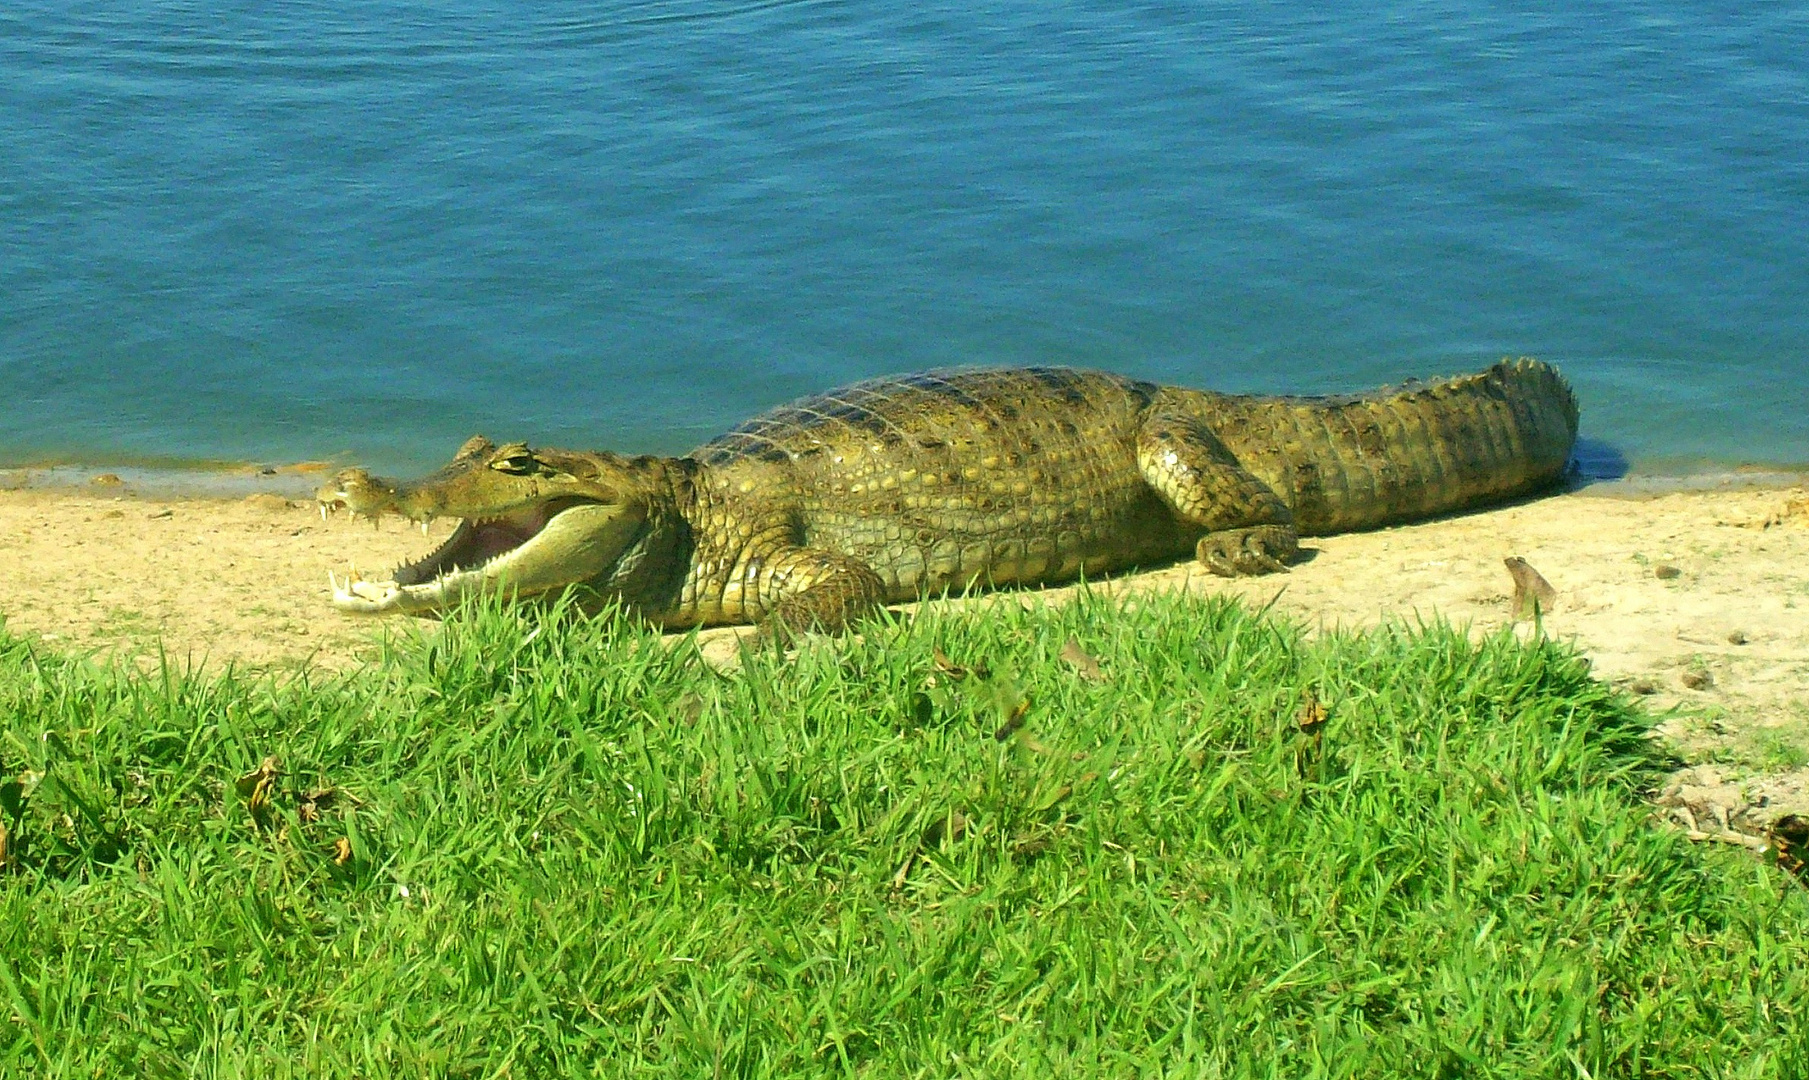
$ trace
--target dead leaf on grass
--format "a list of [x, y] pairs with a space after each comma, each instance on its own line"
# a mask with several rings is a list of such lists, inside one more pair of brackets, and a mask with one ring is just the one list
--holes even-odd
[[1329, 712], [1319, 700], [1314, 690], [1308, 689], [1296, 716], [1296, 722], [1299, 729], [1305, 736], [1316, 737], [1321, 733], [1329, 717]]
[[957, 664], [938, 648], [933, 650], [933, 663], [937, 671], [952, 681], [962, 681], [970, 676], [985, 681], [991, 674], [986, 665], [982, 663], [969, 668]]
[[945, 840], [952, 842], [959, 840], [966, 835], [970, 825], [969, 819], [959, 810], [951, 810], [947, 814], [932, 821], [923, 834], [920, 842], [922, 847], [937, 847]]
[[1021, 830], [1014, 835], [1011, 842], [1011, 850], [1014, 855], [1021, 858], [1033, 858], [1048, 850], [1054, 845], [1056, 834], [1054, 829], [1045, 825], [1040, 825], [1033, 828]]
[[1063, 784], [1033, 808], [1034, 812], [1039, 814], [1046, 813], [1058, 806], [1072, 795], [1076, 789], [1087, 785], [1098, 779], [1099, 773], [1095, 771], [1088, 771], [1070, 783]]
[[675, 704], [674, 710], [686, 728], [694, 727], [702, 715], [705, 709], [705, 701], [699, 694], [688, 692], [681, 696]]
[[272, 810], [271, 802], [275, 793], [277, 781], [282, 775], [279, 760], [274, 756], [266, 756], [256, 769], [235, 780], [235, 790], [244, 800], [255, 825], [261, 829], [269, 827]]
[[1779, 865], [1809, 885], [1809, 819], [1795, 814], [1788, 814], [1777, 819], [1768, 830], [1767, 839], [1774, 851]]
[[1031, 706], [1031, 700], [1027, 695], [1015, 705], [1007, 716], [1004, 723], [994, 733], [995, 740], [1001, 742], [1006, 741], [1022, 727]]
[[913, 849], [895, 874], [892, 881], [891, 890], [894, 894], [901, 891], [918, 856], [918, 851]]
[[1069, 637], [1060, 651], [1060, 658], [1075, 669], [1082, 679], [1096, 682], [1105, 680], [1106, 676], [1098, 660], [1085, 651], [1077, 638]]
[[302, 799], [297, 808], [297, 817], [302, 823], [309, 824], [318, 821], [321, 815], [337, 802], [338, 792], [332, 788], [322, 788], [307, 793]]

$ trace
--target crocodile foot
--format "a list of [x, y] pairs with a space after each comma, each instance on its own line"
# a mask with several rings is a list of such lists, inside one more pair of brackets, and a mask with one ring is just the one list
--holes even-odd
[[1298, 555], [1298, 538], [1292, 527], [1277, 525], [1259, 525], [1248, 527], [1214, 531], [1202, 537], [1196, 547], [1196, 559], [1210, 571], [1218, 576], [1233, 577], [1286, 571], [1286, 563]]

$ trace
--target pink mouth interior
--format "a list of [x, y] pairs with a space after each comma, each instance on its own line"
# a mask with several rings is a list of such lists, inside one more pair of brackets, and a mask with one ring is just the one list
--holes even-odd
[[474, 569], [522, 545], [539, 533], [550, 519], [569, 504], [547, 503], [513, 517], [476, 521], [469, 519], [462, 520], [452, 536], [426, 557], [397, 568], [392, 580], [403, 586], [427, 583], [444, 574]]

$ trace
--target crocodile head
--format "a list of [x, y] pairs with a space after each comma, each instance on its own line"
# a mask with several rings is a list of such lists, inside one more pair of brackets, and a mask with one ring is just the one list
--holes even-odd
[[422, 524], [442, 516], [461, 519], [451, 537], [426, 556], [398, 567], [387, 580], [333, 580], [333, 603], [342, 610], [366, 613], [416, 613], [442, 610], [462, 598], [493, 592], [526, 599], [586, 584], [606, 592], [612, 579], [644, 562], [650, 521], [661, 516], [659, 460], [532, 448], [521, 442], [498, 446], [475, 436], [439, 471], [413, 482], [387, 481], [358, 468], [344, 470], [317, 492], [323, 515], [342, 508], [372, 518], [392, 513]]

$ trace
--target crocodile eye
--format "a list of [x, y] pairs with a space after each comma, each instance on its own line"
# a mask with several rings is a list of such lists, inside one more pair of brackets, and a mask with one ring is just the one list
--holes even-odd
[[530, 475], [540, 471], [540, 463], [529, 453], [514, 453], [490, 462], [490, 468], [513, 475]]

